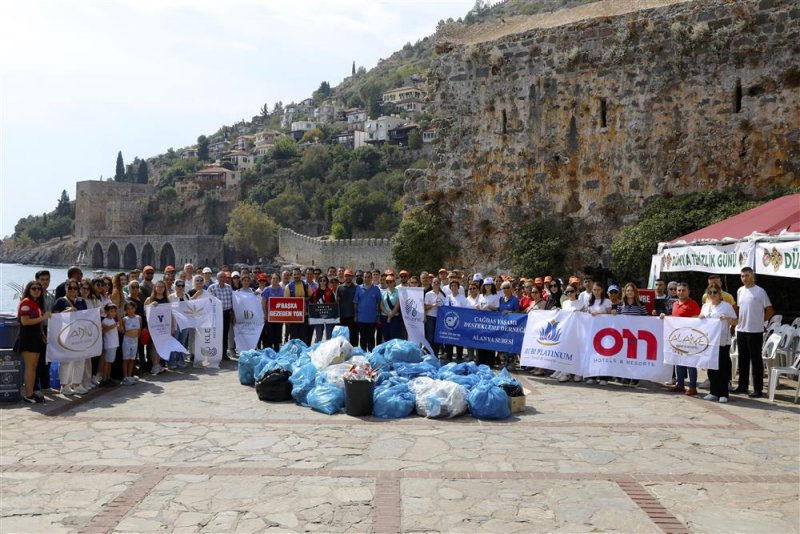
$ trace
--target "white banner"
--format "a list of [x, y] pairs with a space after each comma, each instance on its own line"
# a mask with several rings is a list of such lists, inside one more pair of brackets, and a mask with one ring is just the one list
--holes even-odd
[[151, 340], [160, 357], [165, 360], [169, 360], [171, 352], [189, 353], [188, 349], [181, 344], [177, 339], [172, 336], [172, 310], [171, 306], [163, 304], [154, 303], [145, 306], [145, 313]]
[[424, 290], [421, 288], [409, 287], [398, 287], [401, 312], [408, 336], [408, 340], [420, 344], [431, 354], [435, 353], [425, 337], [424, 323], [425, 319], [424, 302]]
[[584, 350], [584, 324], [580, 319], [586, 315], [579, 312], [556, 310], [529, 312], [520, 357], [521, 366], [529, 366], [542, 368], [574, 374], [581, 374], [582, 355]]
[[650, 317], [601, 315], [592, 317], [586, 313], [583, 320], [587, 322], [586, 350], [582, 375], [590, 377], [607, 376], [663, 382], [671, 378], [672, 367], [664, 363], [662, 345], [663, 331], [663, 322], [660, 318]]
[[740, 242], [723, 245], [694, 245], [670, 248], [666, 248], [661, 251], [660, 266], [660, 272], [698, 271], [721, 274], [739, 274], [742, 268], [748, 265], [752, 267], [751, 256], [753, 248], [753, 244], [749, 242]]
[[759, 274], [764, 274], [796, 278], [800, 278], [800, 241], [790, 241], [788, 242], [757, 242], [755, 253], [755, 271]]
[[46, 358], [48, 362], [76, 361], [98, 356], [103, 352], [103, 339], [101, 325], [100, 308], [93, 309], [52, 314], [48, 321], [47, 347]]
[[211, 328], [213, 321], [212, 304], [211, 306], [211, 297], [196, 300], [182, 301], [174, 302], [170, 303], [175, 320], [181, 330], [192, 328], [200, 329], [207, 328]]
[[210, 296], [209, 298], [211, 311], [212, 323], [211, 328], [198, 329], [195, 335], [193, 351], [195, 357], [194, 366], [218, 368], [223, 354], [223, 330], [222, 307], [221, 302], [216, 297]]
[[722, 321], [717, 319], [681, 318], [668, 316], [664, 318], [663, 343], [664, 358], [666, 363], [690, 367], [718, 370], [719, 357], [718, 359]]
[[661, 254], [657, 254], [652, 256], [651, 260], [651, 264], [647, 287], [654, 290], [656, 280], [661, 277]]
[[233, 291], [233, 301], [234, 319], [233, 330], [237, 351], [251, 350], [257, 347], [265, 323], [261, 297], [252, 292]]

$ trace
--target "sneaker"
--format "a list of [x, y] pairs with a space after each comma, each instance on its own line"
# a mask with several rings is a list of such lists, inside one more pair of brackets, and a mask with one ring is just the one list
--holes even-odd
[[602, 386], [606, 386], [608, 385], [608, 381], [606, 380], [599, 380], [598, 384]]
[[89, 390], [82, 386], [83, 385], [79, 385], [77, 386], [72, 388], [72, 389], [75, 394], [82, 395], [89, 393]]
[[61, 393], [60, 388], [51, 387], [50, 389], [49, 387], [49, 392], [52, 394], [59, 394]]
[[91, 377], [91, 385], [94, 386], [98, 386], [102, 380], [102, 379], [95, 375]]
[[711, 380], [707, 379], [706, 380], [699, 384], [697, 388], [708, 389], [710, 388], [710, 381]]
[[138, 383], [140, 379], [138, 376], [134, 375], [130, 376], [132, 377], [128, 377], [135, 383]]
[[561, 371], [555, 371], [551, 376], [551, 378], [557, 379], [560, 378], [560, 377], [562, 373]]
[[42, 399], [44, 398], [44, 394], [41, 391], [37, 390], [35, 392], [34, 390], [33, 397], [34, 397], [38, 399]]
[[128, 386], [136, 384], [136, 382], [131, 378], [133, 377], [126, 377], [121, 381], [121, 385], [128, 385]]
[[720, 398], [712, 394], [709, 394], [704, 397], [704, 400], [709, 401], [716, 401]]
[[671, 379], [671, 380], [664, 383], [665, 386], [674, 386], [676, 385], [676, 381], [675, 379]]
[[583, 380], [583, 379], [582, 375], [574, 375], [573, 377], [573, 381], [577, 383], [578, 382], [582, 382]]
[[161, 366], [153, 366], [151, 370], [151, 375], [155, 375], [154, 376], [159, 374], [163, 371], [162, 370]]
[[569, 382], [571, 378], [571, 375], [564, 373], [562, 373], [558, 378], [558, 382], [560, 383]]
[[38, 402], [36, 396], [35, 398], [32, 394], [31, 396], [27, 396], [23, 395], [22, 398], [25, 403], [34, 404]]
[[728, 397], [720, 397], [719, 400], [720, 403], [728, 403]]
[[65, 385], [61, 387], [61, 389], [60, 393], [67, 396], [70, 396], [75, 394], [75, 392], [69, 385]]
[[592, 378], [587, 378], [585, 381], [585, 383], [589, 385], [593, 385], [597, 383], [598, 382], [596, 379]]

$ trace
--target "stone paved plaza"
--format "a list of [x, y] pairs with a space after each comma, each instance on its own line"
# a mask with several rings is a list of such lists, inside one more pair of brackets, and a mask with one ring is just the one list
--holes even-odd
[[521, 377], [528, 394], [526, 411], [504, 422], [482, 422], [467, 416], [452, 420], [428, 420], [415, 416], [400, 420], [357, 419], [344, 415], [327, 416], [290, 403], [274, 404], [259, 402], [252, 388], [239, 385], [234, 362], [218, 371], [190, 370], [149, 378], [134, 386], [102, 390], [72, 401], [55, 394], [46, 405], [11, 405], [0, 408], [0, 532], [243, 532], [280, 531], [349, 532], [726, 532], [790, 533], [800, 531], [800, 412], [788, 389], [781, 389], [778, 403], [737, 398], [726, 405], [669, 393], [652, 384], [631, 388], [559, 384], [548, 378]]

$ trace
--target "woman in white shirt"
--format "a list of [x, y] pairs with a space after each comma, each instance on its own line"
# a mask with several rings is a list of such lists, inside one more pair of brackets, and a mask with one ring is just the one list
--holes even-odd
[[[456, 280], [452, 280], [449, 284], [449, 294], [446, 299], [446, 306], [464, 308], [471, 307], [461, 288], [460, 287], [460, 283]], [[457, 362], [463, 362], [463, 353], [464, 347], [455, 345], [445, 345], [444, 349], [447, 360], [452, 361], [454, 357]]]
[[[481, 294], [478, 300], [477, 309], [488, 311], [499, 311], [499, 301], [500, 297], [497, 293], [493, 278], [487, 277], [484, 281], [481, 290]], [[478, 365], [486, 365], [491, 367], [498, 362], [495, 351], [484, 349], [477, 349]]]
[[572, 285], [568, 285], [565, 290], [565, 294], [567, 298], [562, 302], [562, 310], [567, 311], [586, 311], [586, 308], [582, 301], [578, 299], [578, 293], [576, 288]]
[[424, 297], [424, 308], [426, 313], [425, 324], [425, 331], [426, 339], [433, 349], [434, 355], [438, 357], [442, 345], [434, 342], [436, 326], [439, 308], [445, 305], [446, 296], [441, 290], [441, 281], [435, 276], [432, 281], [432, 285], [431, 290], [426, 293]]
[[[592, 316], [610, 314], [612, 310], [612, 304], [610, 300], [605, 297], [605, 289], [601, 283], [595, 282], [592, 287], [592, 295], [588, 301], [587, 312], [591, 313]], [[601, 376], [599, 377], [587, 377], [585, 383], [588, 384], [598, 384], [603, 386], [608, 385], [609, 376]]]
[[723, 403], [728, 402], [728, 384], [731, 379], [732, 367], [730, 358], [731, 326], [736, 326], [738, 319], [735, 311], [729, 303], [722, 300], [721, 290], [713, 285], [706, 290], [707, 300], [702, 307], [699, 317], [703, 318], [716, 319], [723, 321], [721, 332], [718, 358], [719, 362], [717, 370], [709, 369], [708, 374], [710, 385], [710, 393], [703, 398], [706, 400], [718, 400]]

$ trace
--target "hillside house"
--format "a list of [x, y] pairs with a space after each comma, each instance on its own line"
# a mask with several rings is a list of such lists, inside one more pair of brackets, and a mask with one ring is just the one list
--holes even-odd
[[355, 149], [367, 144], [367, 133], [359, 130], [349, 130], [351, 131], [341, 132], [335, 136], [335, 140], [338, 144], [351, 149]]
[[314, 118], [318, 123], [325, 124], [329, 124], [341, 119], [342, 114], [344, 110], [340, 102], [335, 99], [326, 99], [319, 107], [315, 109], [313, 114]]
[[238, 150], [247, 150], [250, 142], [254, 142], [254, 135], [241, 135], [237, 137], [235, 148]]
[[175, 182], [175, 188], [179, 195], [184, 195], [198, 191], [228, 190], [238, 188], [240, 183], [240, 172], [226, 169], [222, 167], [214, 166], [205, 168], [197, 173], [180, 178]]
[[262, 147], [266, 145], [273, 145], [277, 137], [282, 133], [275, 130], [264, 130], [255, 134], [254, 139], [256, 149], [257, 148]]
[[421, 113], [425, 108], [425, 101], [428, 94], [422, 89], [411, 85], [385, 91], [382, 95], [382, 106], [384, 110], [390, 110], [405, 111], [409, 113]]
[[401, 125], [388, 131], [388, 143], [403, 146], [408, 146], [408, 138], [411, 131], [417, 129], [418, 125], [412, 122], [409, 122]]
[[358, 108], [352, 108], [344, 110], [344, 114], [348, 130], [363, 130], [364, 123], [367, 119], [367, 114], [365, 110]]
[[404, 119], [397, 117], [383, 116], [376, 119], [365, 121], [364, 130], [367, 135], [366, 142], [372, 144], [381, 144], [389, 141], [389, 131], [402, 125], [405, 121]]
[[209, 155], [215, 159], [225, 152], [229, 149], [229, 142], [224, 140], [220, 140], [209, 143]]
[[299, 141], [307, 131], [311, 130], [317, 127], [317, 123], [312, 121], [299, 121], [291, 123], [290, 134], [295, 140]]
[[221, 163], [229, 163], [235, 170], [240, 171], [252, 168], [255, 164], [255, 159], [252, 154], [241, 150], [237, 150], [224, 154], [221, 158]]
[[422, 135], [422, 139], [423, 143], [431, 143], [436, 139], [437, 135], [437, 131], [434, 129], [431, 129], [423, 131]]
[[198, 148], [194, 146], [185, 150], [181, 153], [181, 159], [185, 159], [196, 158], [198, 157]]

